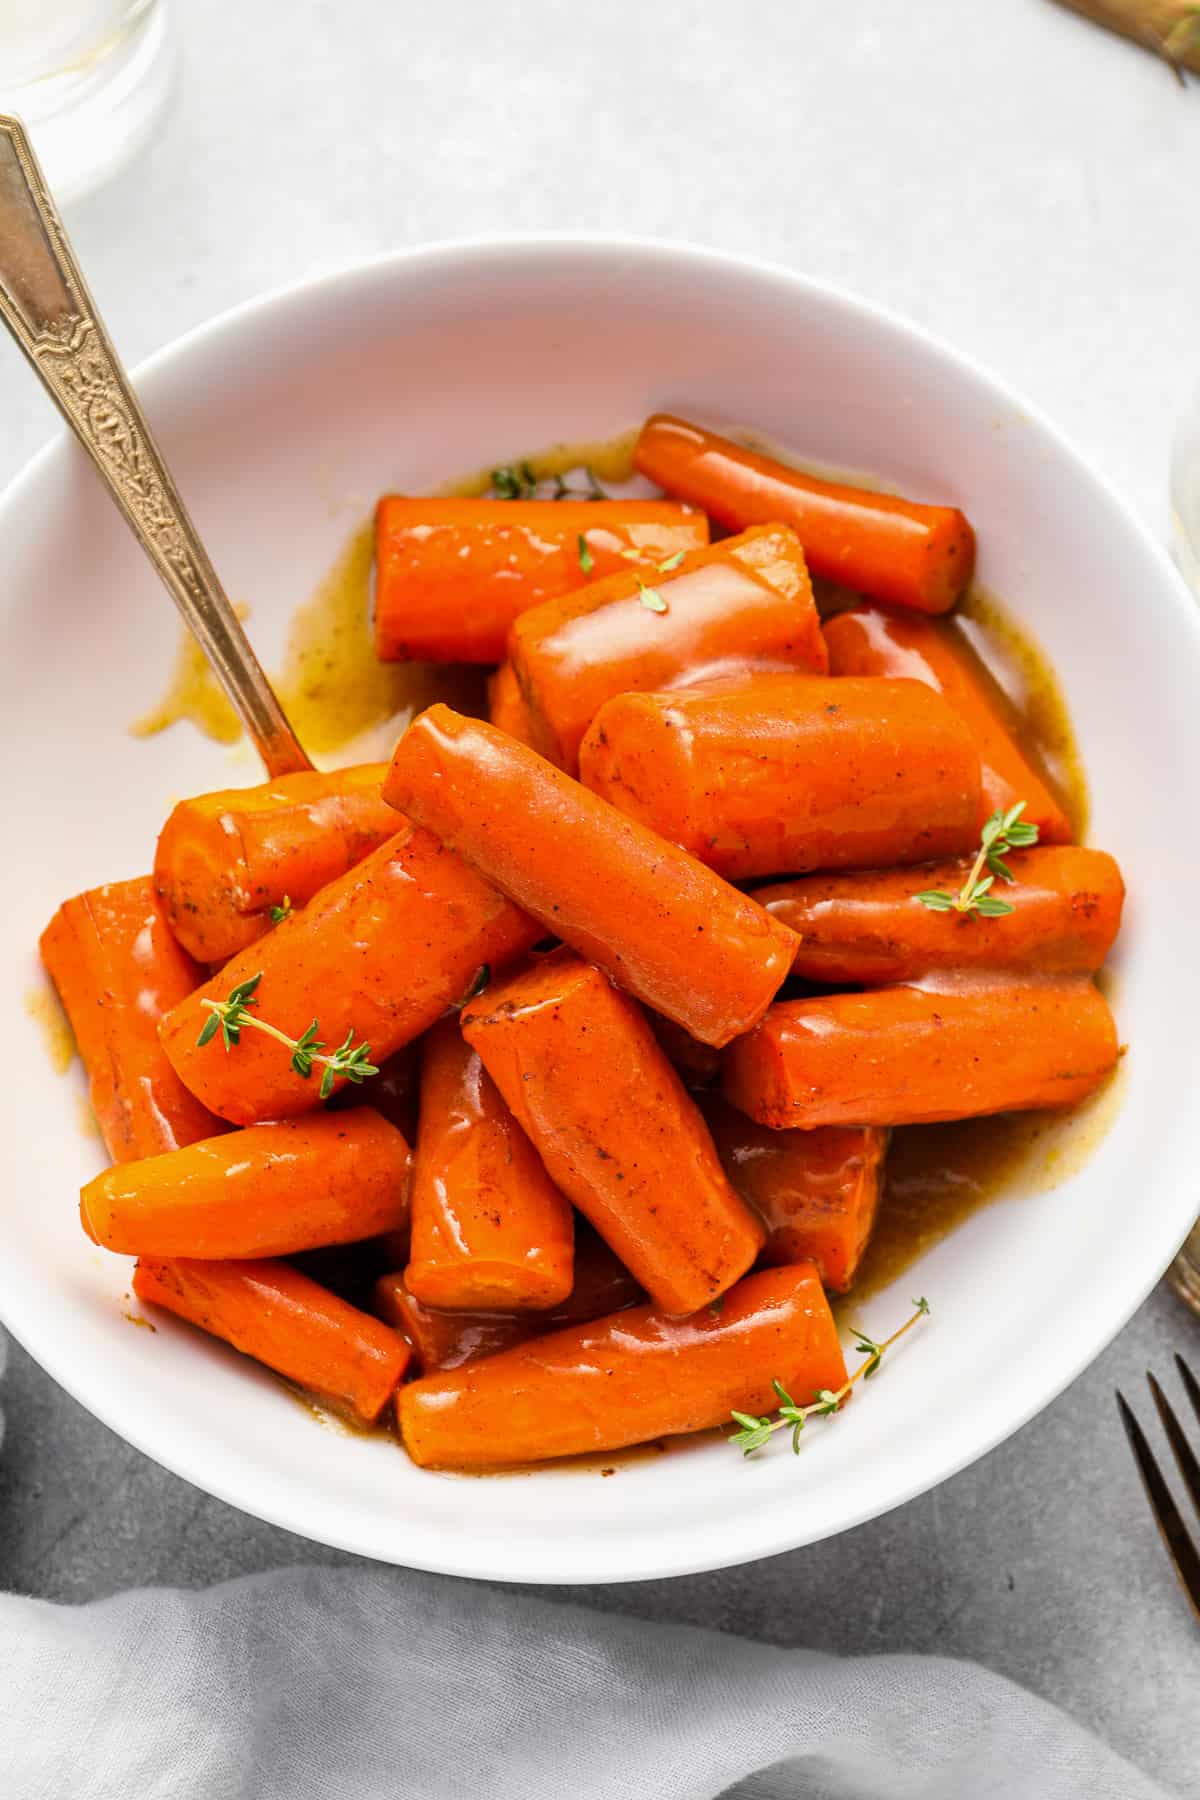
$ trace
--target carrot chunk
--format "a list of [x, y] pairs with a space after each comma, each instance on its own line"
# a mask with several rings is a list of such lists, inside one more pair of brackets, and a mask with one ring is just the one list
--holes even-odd
[[89, 1238], [112, 1251], [143, 1256], [224, 1259], [272, 1257], [348, 1242], [402, 1228], [408, 1213], [409, 1150], [401, 1134], [369, 1107], [250, 1127], [103, 1172], [81, 1190], [81, 1221]]
[[644, 1001], [706, 1043], [721, 1046], [757, 1021], [783, 980], [795, 950], [790, 934], [753, 903], [688, 855], [598, 798], [537, 754], [490, 726], [437, 705], [419, 716], [398, 745], [384, 791], [393, 804], [437, 834], [528, 913]]
[[204, 973], [173, 937], [150, 876], [96, 888], [63, 903], [40, 938], [41, 957], [67, 1013], [89, 1081], [89, 1097], [107, 1149], [115, 1163], [157, 1155], [212, 1135], [222, 1126], [178, 1078], [159, 1041], [158, 1020], [200, 984]]
[[580, 505], [556, 502], [390, 496], [381, 499], [376, 512], [376, 649], [381, 660], [492, 663], [502, 660], [509, 625], [526, 609], [579, 588], [588, 579], [627, 571], [637, 562], [651, 571], [663, 560], [708, 543], [708, 524], [704, 514], [670, 502], [637, 500], [598, 501]]
[[577, 1205], [659, 1307], [671, 1313], [688, 1313], [716, 1297], [750, 1266], [762, 1241], [761, 1227], [728, 1184], [703, 1121], [636, 1004], [613, 988], [602, 972], [561, 950], [518, 969], [463, 1010], [462, 1027], [544, 1162], [552, 1181]]
[[779, 1381], [798, 1404], [808, 1404], [822, 1390], [838, 1391], [847, 1377], [837, 1331], [814, 1265], [802, 1263], [751, 1274], [730, 1290], [720, 1308], [707, 1307], [687, 1319], [674, 1319], [650, 1304], [539, 1338], [462, 1367], [419, 1379], [399, 1391], [398, 1412], [403, 1443], [420, 1466], [467, 1470], [497, 1467], [615, 1449], [665, 1436], [695, 1432], [727, 1423], [733, 1409], [759, 1414], [778, 1406], [773, 1381]]
[[161, 1307], [221, 1339], [290, 1380], [347, 1409], [363, 1422], [374, 1423], [392, 1397], [412, 1355], [404, 1340], [381, 1321], [353, 1307], [287, 1264], [272, 1260], [242, 1261], [142, 1260], [136, 1266], [132, 1284], [139, 1299]]
[[724, 526], [737, 531], [767, 521], [781, 521], [797, 533], [813, 573], [893, 605], [931, 614], [948, 611], [964, 591], [973, 573], [975, 546], [973, 528], [959, 509], [922, 503], [812, 476], [669, 414], [658, 414], [646, 421], [635, 451], [635, 467], [670, 493], [699, 506]]

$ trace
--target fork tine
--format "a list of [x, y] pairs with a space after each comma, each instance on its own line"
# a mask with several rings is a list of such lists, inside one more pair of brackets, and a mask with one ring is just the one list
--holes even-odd
[[1182, 1382], [1198, 1421], [1200, 1421], [1200, 1383], [1182, 1356], [1176, 1352], [1174, 1360]]
[[1200, 1557], [1136, 1418], [1119, 1389], [1116, 1396], [1119, 1413], [1165, 1546], [1196, 1614], [1200, 1619]]
[[1147, 1370], [1147, 1379], [1158, 1413], [1181, 1475], [1198, 1516], [1200, 1516], [1200, 1462], [1187, 1439], [1174, 1411], [1153, 1374]]

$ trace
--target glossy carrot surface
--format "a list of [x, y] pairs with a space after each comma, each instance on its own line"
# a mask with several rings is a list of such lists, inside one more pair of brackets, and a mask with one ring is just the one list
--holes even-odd
[[376, 652], [382, 660], [488, 663], [501, 661], [510, 624], [526, 609], [639, 563], [652, 571], [658, 562], [708, 543], [708, 524], [704, 514], [666, 501], [620, 500], [583, 503], [388, 496], [376, 508]]
[[394, 805], [435, 832], [516, 903], [627, 989], [707, 1044], [722, 1045], [757, 1022], [787, 973], [795, 949], [789, 932], [699, 862], [609, 805], [533, 752], [490, 726], [438, 705], [419, 715], [397, 748], [384, 790]]
[[703, 1101], [703, 1111], [723, 1165], [733, 1186], [762, 1218], [767, 1235], [758, 1263], [766, 1267], [812, 1260], [827, 1290], [843, 1293], [850, 1288], [871, 1234], [881, 1196], [889, 1131], [878, 1127], [834, 1127], [781, 1131], [758, 1125], [716, 1094]]
[[155, 885], [175, 935], [197, 961], [220, 963], [272, 929], [272, 908], [302, 906], [326, 883], [338, 877], [396, 832], [395, 816], [382, 799], [380, 788], [386, 765], [372, 764], [326, 773], [310, 771], [285, 776], [257, 787], [216, 792], [185, 800], [174, 807], [159, 837], [154, 869]]
[[671, 1313], [688, 1313], [711, 1301], [751, 1265], [761, 1243], [761, 1228], [725, 1178], [703, 1121], [636, 1004], [614, 988], [600, 970], [561, 950], [516, 969], [463, 1010], [462, 1028], [534, 1145], [555, 1184], [577, 1205], [658, 1306]]
[[894, 605], [937, 614], [952, 608], [972, 576], [975, 548], [974, 533], [963, 513], [955, 508], [915, 502], [892, 495], [812, 476], [672, 415], [658, 414], [646, 421], [635, 451], [635, 467], [670, 493], [701, 507], [714, 519], [734, 530], [777, 520], [796, 531], [813, 573]]
[[756, 1030], [730, 1047], [725, 1059], [724, 1093], [731, 1102], [758, 1123], [775, 1128], [935, 1122], [1008, 1111], [1069, 1106], [1086, 1097], [1115, 1066], [1119, 1046], [1111, 1011], [1097, 989], [1086, 977], [948, 978], [945, 987], [900, 986], [776, 1004]]
[[965, 722], [978, 748], [982, 766], [980, 824], [997, 808], [1007, 809], [1018, 801], [1025, 801], [1024, 820], [1038, 826], [1041, 843], [1069, 843], [1074, 833], [1061, 805], [1016, 743], [984, 681], [942, 626], [933, 621], [862, 606], [836, 616], [824, 626], [834, 676], [878, 676], [914, 679], [940, 692]]
[[411, 1252], [405, 1278], [412, 1295], [429, 1306], [452, 1310], [544, 1310], [564, 1301], [573, 1286], [573, 1214], [481, 1062], [479, 1054], [464, 1040], [457, 1017], [451, 1016], [434, 1026], [423, 1041], [419, 1123], [413, 1179]]
[[401, 1134], [368, 1107], [251, 1127], [191, 1144], [186, 1148], [108, 1169], [82, 1188], [80, 1211], [84, 1230], [93, 1241], [114, 1252], [145, 1256], [234, 1259], [281, 1256], [333, 1244], [344, 1244], [401, 1227], [408, 1214], [409, 1150]]
[[734, 1409], [760, 1414], [779, 1405], [773, 1382], [778, 1379], [799, 1404], [808, 1404], [821, 1389], [839, 1390], [847, 1376], [835, 1325], [813, 1264], [805, 1263], [751, 1274], [730, 1290], [720, 1308], [706, 1307], [688, 1319], [674, 1319], [650, 1305], [537, 1339], [450, 1372], [423, 1377], [402, 1389], [397, 1401], [401, 1433], [408, 1454], [421, 1466], [468, 1470], [519, 1464], [616, 1448], [727, 1424]]
[[822, 983], [876, 984], [908, 981], [932, 970], [987, 969], [1064, 974], [1096, 971], [1103, 963], [1119, 931], [1125, 887], [1116, 861], [1105, 852], [1068, 845], [1013, 851], [1004, 858], [1014, 877], [1012, 884], [997, 880], [994, 891], [1014, 908], [1011, 914], [995, 917], [931, 910], [915, 897], [922, 890], [959, 894], [975, 859], [969, 857], [907, 869], [887, 869], [814, 875], [756, 890], [755, 898], [798, 935], [793, 974]]
[[581, 745], [580, 777], [584, 784], [633, 818], [673, 841], [731, 881], [776, 873], [915, 862], [978, 845], [979, 756], [965, 724], [942, 698], [916, 682], [764, 674], [676, 691], [623, 694], [606, 703]]
[[522, 615], [510, 634], [509, 655], [532, 715], [539, 742], [561, 766], [574, 773], [581, 740], [601, 706], [620, 692], [653, 690], [755, 668], [794, 669], [824, 673], [828, 662], [803, 554], [792, 532], [770, 525], [685, 557], [678, 568], [649, 576], [628, 570]]
[[212, 1110], [240, 1125], [298, 1114], [319, 1105], [319, 1071], [306, 1079], [293, 1072], [286, 1047], [248, 1027], [235, 1048], [226, 1052], [219, 1034], [202, 1047], [197, 1041], [209, 1015], [202, 1000], [224, 1000], [235, 985], [262, 974], [254, 995], [256, 1015], [298, 1040], [314, 1019], [327, 1046], [337, 1046], [350, 1033], [368, 1043], [376, 1066], [428, 1028], [449, 1005], [461, 999], [484, 963], [496, 969], [531, 946], [542, 930], [427, 832], [403, 823], [396, 835], [258, 942], [238, 954], [221, 972], [162, 1021], [162, 1044], [181, 1078]]
[[228, 1343], [290, 1380], [349, 1410], [365, 1423], [374, 1423], [393, 1394], [412, 1356], [407, 1343], [389, 1326], [343, 1301], [283, 1261], [142, 1260], [136, 1266], [132, 1284], [140, 1300], [160, 1306]]
[[399, 1330], [410, 1344], [420, 1372], [457, 1367], [536, 1336], [590, 1320], [644, 1301], [646, 1296], [630, 1274], [585, 1221], [577, 1230], [574, 1288], [563, 1303], [545, 1312], [441, 1311], [421, 1303], [408, 1289], [402, 1273], [384, 1275], [375, 1283], [374, 1307], [382, 1318]]
[[96, 888], [63, 903], [40, 938], [40, 955], [69, 1019], [89, 1083], [89, 1099], [112, 1161], [126, 1162], [168, 1151], [214, 1134], [222, 1126], [180, 1081], [158, 1039], [158, 1020], [200, 984], [204, 974], [173, 937], [149, 876]]

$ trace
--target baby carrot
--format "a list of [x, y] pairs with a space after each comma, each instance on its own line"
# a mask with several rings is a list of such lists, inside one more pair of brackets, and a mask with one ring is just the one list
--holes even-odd
[[862, 607], [837, 615], [824, 626], [833, 675], [898, 677], [919, 681], [941, 693], [966, 724], [978, 748], [983, 769], [979, 824], [998, 808], [1006, 810], [1019, 801], [1025, 801], [1024, 820], [1038, 827], [1041, 843], [1070, 843], [1074, 834], [1066, 813], [1011, 736], [984, 670], [974, 667], [970, 651], [953, 640], [947, 628], [927, 619], [884, 612], [878, 608]]
[[916, 862], [978, 845], [979, 758], [968, 730], [947, 702], [916, 682], [764, 674], [669, 692], [623, 694], [608, 702], [597, 715], [580, 749], [580, 777], [586, 786], [732, 881], [772, 873]]
[[158, 1019], [199, 985], [204, 974], [173, 938], [149, 875], [97, 888], [64, 902], [40, 938], [41, 957], [67, 1013], [89, 1082], [89, 1097], [106, 1146], [114, 1162], [124, 1162], [168, 1151], [218, 1132], [222, 1127], [181, 1082], [159, 1043]]
[[715, 1094], [703, 1102], [703, 1112], [724, 1167], [734, 1187], [762, 1218], [768, 1234], [759, 1258], [760, 1267], [812, 1260], [826, 1289], [843, 1293], [851, 1287], [873, 1227], [883, 1183], [884, 1163], [890, 1132], [878, 1127], [832, 1127], [778, 1132], [757, 1124]]
[[519, 741], [535, 749], [545, 750], [511, 664], [505, 662], [489, 677], [487, 685], [488, 716], [491, 723]]
[[526, 747], [493, 728], [438, 704], [419, 716], [399, 743], [384, 789], [390, 802], [437, 834], [519, 905], [630, 991], [706, 1043], [721, 1046], [756, 1022], [783, 980], [795, 950], [789, 931], [691, 857], [592, 794]]
[[704, 1123], [636, 1003], [613, 988], [601, 971], [560, 950], [516, 970], [463, 1009], [461, 1025], [561, 1191], [581, 1210], [659, 1307], [670, 1313], [690, 1313], [726, 1289], [755, 1260], [762, 1230], [724, 1177]]
[[533, 945], [541, 930], [428, 833], [403, 823], [395, 836], [342, 876], [325, 886], [303, 910], [282, 921], [266, 938], [240, 952], [208, 984], [179, 1005], [161, 1023], [162, 1044], [183, 1082], [214, 1111], [240, 1125], [310, 1111], [319, 1101], [318, 1079], [294, 1072], [285, 1047], [261, 1032], [245, 1027], [236, 1047], [226, 1052], [219, 1034], [201, 1046], [197, 1040], [212, 1014], [203, 1001], [224, 1001], [235, 986], [261, 975], [255, 994], [255, 1015], [298, 1040], [315, 1020], [324, 1044], [335, 1047], [349, 1034], [367, 1042], [376, 1065], [426, 1030], [449, 1005], [461, 999], [484, 964], [497, 968]]
[[777, 1407], [776, 1380], [802, 1405], [824, 1390], [838, 1391], [847, 1377], [837, 1330], [812, 1263], [753, 1273], [730, 1290], [720, 1308], [708, 1307], [685, 1319], [674, 1319], [650, 1304], [534, 1340], [456, 1370], [427, 1376], [400, 1390], [397, 1409], [403, 1443], [420, 1466], [467, 1470], [500, 1467], [616, 1448], [722, 1425], [736, 1409], [757, 1415]]
[[296, 1383], [349, 1410], [365, 1423], [373, 1423], [391, 1398], [412, 1357], [407, 1343], [385, 1324], [345, 1302], [283, 1261], [232, 1261], [162, 1260], [141, 1258], [135, 1269], [132, 1285], [140, 1300], [165, 1308]]
[[409, 1150], [401, 1134], [367, 1106], [257, 1126], [191, 1144], [185, 1148], [108, 1169], [82, 1188], [80, 1212], [84, 1230], [94, 1242], [114, 1252], [155, 1257], [235, 1259], [281, 1256], [328, 1245], [343, 1244], [399, 1228], [408, 1213]]
[[457, 1367], [536, 1336], [624, 1309], [646, 1299], [638, 1284], [593, 1230], [580, 1220], [576, 1243], [574, 1288], [562, 1304], [545, 1312], [439, 1311], [418, 1301], [407, 1288], [403, 1273], [380, 1276], [374, 1290], [374, 1309], [410, 1342], [420, 1372]]
[[1071, 1106], [1092, 1091], [1115, 1066], [1119, 1046], [1111, 1011], [1094, 985], [1084, 977], [966, 978], [957, 983], [951, 975], [944, 987], [899, 986], [777, 1004], [757, 1029], [731, 1047], [725, 1056], [724, 1095], [756, 1122], [774, 1128], [935, 1122], [1008, 1111]]
[[381, 660], [493, 663], [502, 659], [507, 631], [520, 612], [637, 563], [652, 571], [659, 562], [708, 543], [708, 523], [703, 513], [664, 501], [624, 500], [573, 503], [389, 496], [379, 502], [376, 517], [376, 649]]
[[326, 773], [311, 771], [285, 776], [257, 787], [220, 791], [181, 801], [172, 811], [158, 840], [154, 883], [176, 937], [197, 961], [220, 963], [270, 930], [274, 911], [302, 906], [326, 883], [338, 877], [396, 831], [395, 815], [381, 799], [380, 784], [387, 765], [367, 765]]
[[1093, 972], [1102, 965], [1119, 929], [1125, 887], [1116, 861], [1105, 852], [1068, 845], [1012, 851], [1004, 859], [1012, 874], [1012, 884], [996, 881], [994, 892], [1013, 906], [1010, 914], [995, 917], [930, 910], [915, 897], [922, 890], [959, 893], [974, 861], [972, 857], [910, 869], [871, 869], [805, 878], [755, 890], [755, 898], [798, 935], [792, 973], [817, 983], [874, 985], [908, 981], [934, 969], [973, 968], [1061, 974]]
[[523, 614], [510, 632], [509, 655], [533, 717], [539, 748], [548, 748], [561, 766], [574, 773], [581, 739], [603, 703], [619, 693], [657, 689], [757, 667], [825, 673], [827, 658], [803, 553], [792, 532], [767, 525], [684, 557], [678, 566], [647, 575], [629, 569]]
[[635, 451], [635, 467], [669, 492], [700, 506], [714, 519], [734, 531], [773, 520], [792, 527], [800, 540], [812, 572], [888, 603], [926, 613], [947, 612], [963, 592], [973, 572], [975, 542], [972, 527], [959, 509], [925, 504], [812, 476], [669, 414], [658, 414], [646, 421]]
[[409, 1290], [421, 1303], [447, 1310], [544, 1310], [565, 1300], [573, 1285], [573, 1215], [485, 1069], [477, 1052], [464, 1041], [457, 1018], [449, 1017], [433, 1027], [423, 1042], [419, 1121], [413, 1177], [411, 1251], [405, 1278]]

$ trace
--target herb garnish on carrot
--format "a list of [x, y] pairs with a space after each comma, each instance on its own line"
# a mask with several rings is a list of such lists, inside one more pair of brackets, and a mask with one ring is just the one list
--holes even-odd
[[378, 1068], [369, 1062], [370, 1046], [366, 1041], [355, 1046], [353, 1030], [348, 1031], [345, 1041], [330, 1054], [324, 1054], [324, 1042], [318, 1039], [319, 1022], [315, 1018], [298, 1040], [249, 1012], [257, 1003], [254, 995], [262, 976], [261, 972], [236, 985], [224, 1002], [205, 999], [202, 1003], [211, 1013], [197, 1040], [198, 1047], [205, 1046], [220, 1030], [226, 1053], [237, 1045], [243, 1028], [250, 1027], [274, 1038], [291, 1051], [291, 1067], [303, 1078], [310, 1077], [315, 1062], [324, 1066], [318, 1095], [323, 1101], [331, 1095], [336, 1078], [341, 1075], [354, 1084], [360, 1084], [368, 1077], [379, 1073]]
[[[1038, 841], [1039, 831], [1036, 825], [1023, 822], [1020, 817], [1027, 803], [1021, 800], [1007, 810], [997, 809], [982, 827], [980, 849], [959, 893], [953, 896], [940, 890], [929, 890], [918, 893], [915, 898], [931, 910], [946, 912], [952, 910], [965, 915], [975, 912], [984, 917], [996, 917], [1013, 913], [1013, 906], [990, 892], [997, 876], [1008, 882], [1016, 880], [1002, 856], [1012, 849], [1029, 847]], [[983, 877], [985, 864], [991, 873]]]

